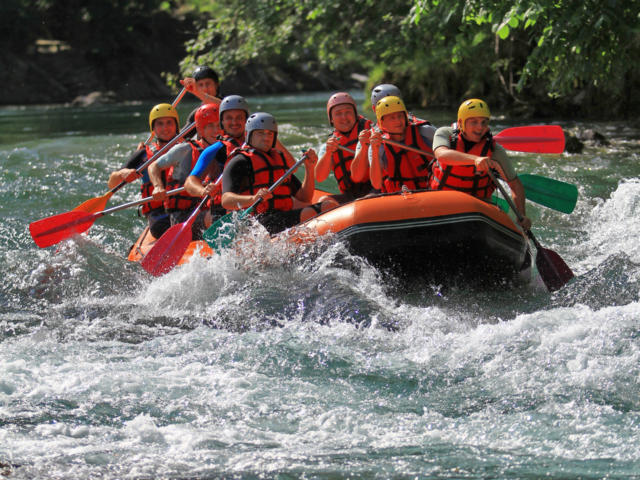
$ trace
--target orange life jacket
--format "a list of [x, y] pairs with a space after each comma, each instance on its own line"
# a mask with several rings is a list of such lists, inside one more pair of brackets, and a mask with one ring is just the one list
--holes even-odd
[[[248, 189], [238, 193], [242, 195], [254, 195], [259, 189], [271, 187], [288, 169], [285, 157], [280, 151], [273, 149], [266, 153], [257, 150], [246, 144], [235, 150], [232, 155], [242, 154], [250, 160], [252, 168], [252, 178]], [[289, 177], [272, 192], [273, 196], [271, 199], [261, 201], [254, 210], [258, 213], [262, 213], [271, 210], [278, 210], [287, 211], [293, 209], [293, 193], [291, 185], [291, 177]]]
[[[486, 199], [490, 198], [496, 187], [487, 173], [478, 172], [474, 164], [464, 165], [449, 165], [443, 166], [436, 158], [432, 163], [432, 175], [430, 186], [431, 190], [457, 190], [470, 194], [479, 198]], [[481, 141], [476, 143], [468, 150], [465, 147], [465, 143], [461, 133], [456, 129], [450, 139], [451, 148], [457, 151], [482, 157], [487, 156], [491, 157], [493, 153], [495, 145], [494, 141], [490, 133], [487, 133]]]
[[[429, 158], [426, 156], [384, 143], [383, 142], [387, 163], [387, 168], [383, 171], [382, 186], [382, 192], [389, 193], [400, 191], [404, 185], [411, 190], [427, 189], [429, 185]], [[405, 136], [404, 143], [409, 146], [425, 151], [432, 155], [432, 149], [424, 140], [419, 131], [419, 126], [415, 124], [409, 124], [405, 130]], [[390, 138], [389, 134], [383, 132], [383, 138]]]
[[[189, 195], [186, 191], [180, 193], [166, 198], [164, 202], [166, 212], [187, 211], [193, 210], [199, 203], [200, 199]], [[187, 140], [192, 149], [191, 164], [191, 171], [195, 166], [200, 154], [204, 150], [205, 146], [202, 140]], [[166, 186], [167, 191], [182, 187], [187, 178], [174, 178], [174, 166], [171, 166], [168, 170]]]
[[[142, 177], [141, 191], [142, 199], [153, 195], [153, 185], [146, 170], [145, 170]], [[151, 211], [163, 209], [164, 211], [164, 206], [162, 201], [149, 201], [149, 202], [142, 204], [140, 208], [140, 214], [147, 216]], [[146, 154], [147, 159], [151, 158], [160, 148], [159, 143], [154, 143], [145, 146]], [[162, 180], [166, 185], [166, 176], [164, 170], [162, 173]]]
[[413, 114], [412, 113], [407, 113], [409, 125], [410, 124], [415, 125], [417, 126], [430, 125], [432, 124], [428, 121], [417, 117]]
[[226, 135], [219, 135], [217, 139], [224, 144], [226, 148], [227, 158], [227, 162], [231, 157], [233, 151], [242, 146], [242, 143], [235, 138], [225, 134]]
[[[338, 148], [332, 155], [332, 166], [334, 175], [338, 184], [339, 188], [342, 193], [349, 192], [353, 194], [356, 198], [368, 194], [372, 189], [371, 181], [359, 182], [355, 182], [351, 179], [350, 166], [355, 156]], [[358, 135], [363, 130], [371, 128], [372, 122], [359, 114], [358, 120], [352, 129], [347, 135], [335, 129], [331, 136], [339, 137], [339, 144], [343, 146], [354, 150], [358, 142]]]

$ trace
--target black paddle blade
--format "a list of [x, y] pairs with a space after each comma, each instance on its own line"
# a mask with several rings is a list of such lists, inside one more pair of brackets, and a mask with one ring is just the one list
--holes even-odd
[[536, 266], [540, 275], [548, 290], [551, 292], [557, 291], [561, 288], [575, 276], [570, 268], [564, 261], [555, 251], [537, 246]]

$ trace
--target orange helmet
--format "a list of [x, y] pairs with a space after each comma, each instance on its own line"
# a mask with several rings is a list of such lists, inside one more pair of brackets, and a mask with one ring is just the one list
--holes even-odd
[[195, 114], [195, 118], [196, 128], [198, 131], [202, 130], [205, 126], [210, 124], [219, 122], [219, 105], [212, 103], [202, 105], [198, 108]]

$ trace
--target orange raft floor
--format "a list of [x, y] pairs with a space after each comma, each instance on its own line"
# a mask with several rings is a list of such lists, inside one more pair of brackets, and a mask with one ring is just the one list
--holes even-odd
[[[345, 244], [351, 253], [365, 258], [372, 264], [402, 275], [431, 277], [435, 280], [462, 278], [466, 281], [474, 278], [481, 282], [495, 280], [499, 281], [510, 280], [527, 281], [530, 271], [531, 259], [527, 239], [509, 216], [494, 205], [461, 192], [451, 191], [424, 191], [401, 194], [384, 194], [360, 199], [319, 215], [286, 234], [289, 240], [301, 243], [312, 241], [319, 235], [333, 234]], [[128, 260], [139, 261], [155, 240], [148, 232], [144, 232], [129, 253]], [[192, 242], [179, 264], [187, 262], [196, 252], [202, 256], [210, 256], [213, 252], [205, 241]]]

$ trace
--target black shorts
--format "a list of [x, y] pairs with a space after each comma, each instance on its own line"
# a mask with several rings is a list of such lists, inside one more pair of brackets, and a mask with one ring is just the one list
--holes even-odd
[[272, 235], [273, 235], [281, 232], [300, 223], [300, 214], [302, 209], [295, 209], [286, 211], [276, 210], [270, 211], [257, 215], [257, 219], [267, 230]]
[[[192, 240], [202, 240], [202, 235], [205, 228], [204, 224], [204, 220], [207, 210], [201, 210], [197, 215], [193, 223], [191, 228], [192, 232]], [[193, 211], [174, 211], [169, 214], [171, 219], [171, 224], [172, 226], [177, 224], [186, 222]]]
[[171, 224], [169, 214], [162, 210], [155, 210], [150, 212], [147, 216], [150, 231], [153, 236], [157, 239], [159, 238], [170, 228]]

